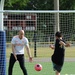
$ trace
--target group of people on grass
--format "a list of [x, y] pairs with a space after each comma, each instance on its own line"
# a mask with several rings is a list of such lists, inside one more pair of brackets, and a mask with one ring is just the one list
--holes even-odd
[[[8, 71], [8, 75], [12, 75], [13, 69], [13, 67], [16, 61], [18, 61], [21, 69], [22, 69], [24, 75], [28, 75], [26, 68], [24, 64], [25, 63], [24, 54], [24, 46], [26, 48], [28, 56], [29, 56], [29, 61], [32, 62], [32, 57], [29, 45], [29, 42], [27, 38], [25, 38], [27, 37], [23, 35], [25, 34], [24, 30], [20, 30], [18, 34], [18, 35], [13, 36], [12, 40], [11, 41], [12, 47], [12, 51], [10, 55], [9, 64]], [[69, 47], [70, 45], [70, 44], [65, 42], [63, 39], [62, 33], [59, 31], [55, 33], [55, 36], [56, 40], [55, 41], [55, 45], [50, 45], [49, 47], [52, 49], [54, 49], [54, 52], [52, 56], [51, 57], [52, 62], [53, 64], [53, 68], [55, 72], [55, 75], [60, 75], [60, 73], [62, 69], [64, 61], [65, 49], [65, 47]]]

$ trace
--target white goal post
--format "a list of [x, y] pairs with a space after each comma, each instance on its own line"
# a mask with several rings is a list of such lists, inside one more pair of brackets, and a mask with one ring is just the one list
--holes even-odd
[[[0, 12], [0, 30], [3, 31], [3, 12]], [[3, 11], [4, 7], [4, 0], [0, 0], [0, 11]]]

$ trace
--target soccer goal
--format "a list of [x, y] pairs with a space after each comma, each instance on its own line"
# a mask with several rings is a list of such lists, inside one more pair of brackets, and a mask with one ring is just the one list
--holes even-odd
[[[55, 32], [59, 30], [63, 33], [64, 39], [68, 42], [70, 42], [74, 45], [72, 45], [74, 48], [75, 44], [75, 11], [70, 10], [72, 11], [21, 11], [17, 10], [19, 11], [15, 10], [3, 10], [5, 11], [0, 11], [1, 15], [3, 12], [3, 17], [4, 15], [3, 19], [4, 24], [2, 28], [4, 28], [0, 31], [3, 32], [3, 29], [6, 33], [6, 37], [7, 51], [7, 55], [6, 57], [9, 58], [10, 51], [9, 53], [10, 50], [11, 52], [11, 44], [10, 42], [12, 37], [17, 34], [18, 31], [22, 29], [25, 31], [25, 36], [28, 38], [30, 46], [32, 50], [34, 58], [35, 57], [49, 57], [50, 55], [49, 51], [47, 50], [50, 44], [54, 44]], [[1, 56], [0, 61], [4, 61], [2, 62], [5, 66], [4, 62], [5, 63], [5, 53], [3, 53], [3, 57], [4, 56], [2, 60], [2, 53], [0, 54]], [[75, 56], [73, 51], [75, 50], [73, 48], [71, 51], [72, 54], [71, 55], [69, 54], [70, 52], [65, 56], [73, 57]], [[2, 38], [1, 40], [0, 38], [1, 42], [2, 41], [1, 43], [3, 44], [3, 40], [2, 39], [4, 38], [5, 38], [3, 34], [1, 34]], [[3, 50], [1, 51], [0, 52], [4, 52], [5, 52], [5, 48], [6, 47], [2, 48], [4, 51]], [[2, 66], [3, 70], [5, 67]], [[5, 45], [5, 40], [4, 42], [4, 47]], [[2, 47], [1, 45], [0, 47]]]

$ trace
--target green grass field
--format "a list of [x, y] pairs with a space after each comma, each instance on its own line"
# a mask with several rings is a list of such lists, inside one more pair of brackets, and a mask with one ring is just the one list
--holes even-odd
[[[35, 71], [34, 66], [36, 63], [34, 62], [32, 63], [27, 63], [25, 64], [28, 72], [28, 75], [54, 75], [55, 72], [53, 71], [52, 64], [51, 62], [37, 62], [41, 64], [42, 64], [43, 69], [42, 70], [38, 72], [39, 71]], [[65, 62], [61, 72], [61, 75], [67, 75], [65, 74], [71, 75], [75, 75], [75, 62]], [[22, 70], [20, 68], [18, 63], [17, 62], [14, 66], [13, 73], [13, 75], [23, 75]], [[8, 67], [7, 66], [7, 68], [8, 68]]]
[[[37, 57], [49, 57], [53, 54], [53, 50], [48, 47], [37, 47], [36, 53], [37, 51]], [[75, 46], [71, 47], [66, 48], [65, 53], [65, 57], [74, 57], [75, 59]], [[9, 58], [11, 52], [11, 48], [7, 48], [6, 53], [6, 57]], [[34, 58], [34, 48], [30, 48], [31, 50], [32, 55]], [[25, 50], [25, 55], [27, 58], [27, 54]]]
[[[56, 75], [54, 73], [56, 72], [53, 71], [52, 64], [50, 61], [45, 62], [47, 61], [45, 60], [40, 62], [39, 59], [38, 59], [35, 63], [33, 59], [33, 62], [31, 63], [27, 62], [25, 63], [28, 73], [28, 75]], [[61, 72], [61, 75], [75, 75], [75, 61], [69, 61], [67, 62], [65, 61], [63, 68]], [[53, 50], [49, 49], [51, 48], [46, 47], [42, 48], [44, 47], [38, 47], [37, 50], [37, 57], [36, 58], [50, 58], [53, 53]], [[70, 48], [66, 48], [65, 55], [66, 58], [75, 58], [75, 47], [68, 47]], [[13, 75], [23, 75], [23, 74], [19, 66], [18, 62], [16, 63], [15, 63], [13, 71]], [[38, 72], [34, 70], [34, 66], [37, 62], [38, 63], [42, 64], [43, 68], [42, 71]], [[9, 60], [9, 58], [11, 52], [11, 48], [7, 48], [6, 55], [6, 56]], [[34, 59], [35, 57], [34, 56], [34, 50], [35, 49], [31, 48], [31, 52]], [[26, 58], [28, 58], [27, 55], [26, 50], [25, 53]], [[7, 62], [7, 71], [8, 69], [8, 60]], [[8, 75], [8, 72], [7, 73]]]

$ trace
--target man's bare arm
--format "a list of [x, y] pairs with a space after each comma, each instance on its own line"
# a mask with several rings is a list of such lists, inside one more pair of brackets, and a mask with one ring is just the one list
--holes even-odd
[[26, 46], [27, 53], [29, 57], [29, 61], [32, 62], [32, 58], [29, 46]]
[[15, 45], [13, 43], [12, 45], [12, 51], [15, 58], [17, 61], [17, 58], [15, 52], [15, 47], [14, 49]]

